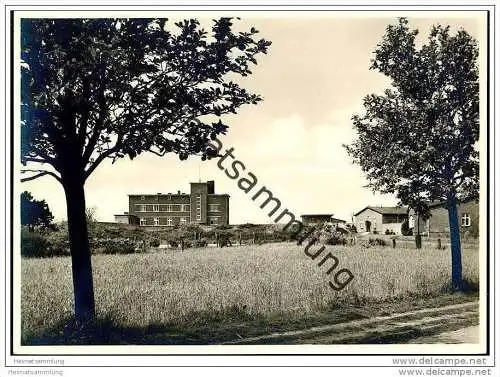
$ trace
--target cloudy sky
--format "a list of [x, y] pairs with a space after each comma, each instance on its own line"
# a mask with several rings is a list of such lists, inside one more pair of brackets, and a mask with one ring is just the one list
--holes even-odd
[[[272, 41], [268, 54], [260, 57], [252, 75], [240, 81], [248, 90], [261, 94], [264, 100], [257, 105], [249, 105], [240, 109], [239, 114], [225, 118], [230, 126], [229, 134], [221, 139], [225, 148], [234, 147], [234, 155], [259, 179], [258, 187], [265, 185], [281, 200], [282, 204], [297, 215], [305, 213], [332, 213], [337, 217], [350, 220], [352, 214], [367, 205], [393, 205], [397, 203], [394, 197], [375, 194], [365, 187], [366, 183], [360, 168], [352, 164], [342, 144], [351, 142], [355, 136], [350, 119], [353, 114], [362, 111], [361, 103], [364, 96], [370, 93], [379, 93], [391, 83], [382, 74], [369, 70], [370, 59], [388, 24], [396, 22], [398, 14], [375, 12], [370, 14], [325, 12], [319, 13], [276, 13], [246, 14], [242, 12], [233, 15], [243, 17], [236, 25], [237, 29], [249, 29], [252, 25], [259, 30], [262, 37]], [[97, 217], [103, 221], [113, 221], [113, 215], [126, 211], [128, 207], [128, 194], [189, 191], [189, 183], [214, 179], [216, 192], [230, 194], [230, 223], [264, 223], [272, 221], [262, 209], [217, 167], [216, 160], [201, 162], [197, 157], [182, 162], [173, 154], [163, 158], [144, 154], [132, 161], [123, 159], [115, 163], [105, 162], [95, 171], [86, 184], [87, 207], [97, 207]], [[449, 24], [454, 29], [462, 27], [475, 36], [484, 28], [484, 20], [471, 12], [457, 13], [423, 12], [409, 16], [411, 26], [420, 30], [420, 39], [425, 39], [431, 26], [436, 23]], [[36, 198], [46, 199], [57, 220], [66, 218], [66, 207], [63, 189], [53, 178], [44, 177], [39, 180], [23, 183], [19, 189], [31, 191]], [[209, 19], [218, 17], [214, 12]]]

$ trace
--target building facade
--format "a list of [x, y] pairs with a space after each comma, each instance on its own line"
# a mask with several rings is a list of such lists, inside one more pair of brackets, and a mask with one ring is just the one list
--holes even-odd
[[408, 217], [408, 208], [404, 207], [385, 207], [367, 206], [355, 214], [354, 215], [354, 224], [358, 232], [362, 233], [364, 232], [384, 234], [387, 232], [397, 234], [401, 234], [401, 229], [403, 222], [407, 221]]
[[[190, 183], [190, 193], [182, 193], [179, 191], [175, 194], [171, 193], [143, 194], [139, 194], [129, 195], [129, 207], [128, 216], [137, 219], [139, 225], [151, 227], [160, 226], [169, 226], [193, 224], [208, 225], [229, 225], [229, 195], [225, 194], [215, 194], [215, 188], [214, 181], [206, 181], [208, 182]], [[123, 215], [115, 216], [116, 221], [123, 221]]]
[[[445, 236], [449, 235], [449, 225], [448, 212], [444, 202], [434, 203], [429, 205], [430, 217], [427, 219], [422, 219], [412, 210], [409, 211], [409, 226], [414, 235], [419, 232], [423, 235], [438, 236]], [[469, 234], [477, 238], [479, 229], [479, 203], [478, 199], [471, 199], [457, 204], [457, 212], [460, 228], [462, 234]]]

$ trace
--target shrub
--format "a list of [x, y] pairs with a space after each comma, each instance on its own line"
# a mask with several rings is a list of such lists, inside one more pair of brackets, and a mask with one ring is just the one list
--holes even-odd
[[171, 240], [170, 240], [166, 243], [168, 243], [169, 247], [174, 248], [180, 247], [179, 246], [178, 242]]
[[410, 236], [414, 233], [413, 232], [411, 228], [409, 228], [409, 224], [408, 220], [406, 220], [402, 223], [401, 228], [401, 234], [405, 236]]
[[195, 240], [191, 242], [191, 247], [206, 247], [207, 245], [208, 244], [206, 239], [202, 239], [198, 240]]
[[371, 246], [387, 246], [387, 242], [383, 239], [379, 238], [371, 238], [368, 240], [368, 244]]
[[214, 228], [217, 230], [227, 230], [232, 229], [232, 226], [228, 225], [218, 225]]
[[68, 236], [67, 229], [61, 227], [59, 231], [53, 232], [49, 232], [46, 236], [46, 238], [49, 243], [49, 247], [48, 256], [65, 256], [70, 255], [70, 246]]
[[49, 241], [49, 255], [46, 256], [67, 256], [71, 255], [70, 245], [68, 240], [65, 240], [59, 239], [53, 243]]
[[386, 228], [385, 234], [388, 235], [395, 235], [395, 232], [393, 230], [387, 229]]
[[63, 231], [50, 231], [44, 230], [43, 233], [37, 232], [30, 232], [25, 229], [22, 229], [21, 234], [21, 255], [27, 257], [42, 257], [65, 256], [70, 256], [70, 247], [67, 233]]
[[21, 235], [21, 255], [25, 257], [46, 257], [50, 256], [49, 243], [45, 237], [36, 232], [30, 232], [22, 228]]
[[103, 254], [130, 254], [135, 252], [135, 245], [127, 239], [112, 239], [104, 242], [102, 250]]
[[153, 247], [159, 247], [160, 245], [160, 240], [156, 238], [155, 238], [150, 241], [150, 246]]
[[355, 225], [353, 224], [346, 224], [346, 226], [345, 226], [347, 230], [348, 230], [352, 233], [357, 233], [357, 229]]
[[345, 245], [348, 243], [347, 239], [344, 234], [343, 234], [339, 232], [336, 232], [320, 238], [320, 240], [323, 244], [328, 245]]
[[259, 226], [251, 223], [244, 223], [246, 224], [242, 224], [238, 225], [238, 228], [242, 229], [249, 228], [254, 228]]

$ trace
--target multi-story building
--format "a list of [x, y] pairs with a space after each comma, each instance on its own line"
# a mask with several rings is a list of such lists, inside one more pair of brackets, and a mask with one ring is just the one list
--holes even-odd
[[229, 225], [229, 194], [215, 194], [215, 188], [214, 181], [206, 181], [208, 182], [190, 183], [190, 194], [179, 192], [175, 193], [140, 194], [129, 195], [129, 210], [127, 215], [115, 215], [116, 221], [123, 222], [125, 218], [131, 223], [135, 223], [141, 226], [170, 226], [188, 224], [219, 225]]

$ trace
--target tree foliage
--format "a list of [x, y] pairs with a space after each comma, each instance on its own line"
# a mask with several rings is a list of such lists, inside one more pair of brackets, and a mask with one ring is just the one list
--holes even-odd
[[203, 159], [217, 154], [210, 142], [229, 128], [222, 120], [223, 115], [233, 113], [243, 104], [257, 104], [261, 99], [260, 95], [249, 93], [231, 78], [249, 75], [258, 55], [266, 52], [271, 42], [255, 38], [258, 31], [253, 28], [247, 32], [233, 32], [233, 20], [229, 18], [214, 19], [210, 32], [204, 30], [197, 19], [184, 20], [173, 25], [165, 19], [21, 19], [21, 161], [27, 174], [22, 180], [26, 181], [49, 175], [61, 182], [65, 192], [73, 275], [75, 314], [77, 321], [85, 323], [96, 316], [84, 189], [85, 181], [105, 159], [113, 161], [126, 156], [133, 159], [145, 151], [161, 156], [174, 152], [183, 161], [190, 155], [200, 155]]
[[[477, 63], [478, 53], [477, 42], [463, 29], [451, 36], [450, 28], [437, 25], [432, 28], [427, 41], [420, 48], [416, 47], [417, 30], [410, 30], [407, 19], [401, 18], [397, 24], [388, 26], [382, 41], [377, 47], [371, 66], [391, 79], [392, 87], [382, 95], [370, 94], [364, 100], [365, 114], [352, 116], [354, 126], [359, 138], [347, 148], [348, 152], [362, 168], [369, 180], [369, 186], [382, 193], [395, 193], [403, 204], [409, 205], [423, 218], [430, 216], [428, 203], [441, 200], [447, 208], [450, 229], [452, 284], [452, 289], [463, 289], [460, 236], [460, 229], [457, 212], [457, 201], [478, 196], [479, 186], [479, 153], [477, 149], [479, 138], [479, 88]], [[417, 249], [421, 247], [421, 235], [416, 234]]]
[[114, 160], [126, 156], [132, 159], [146, 151], [162, 156], [173, 151], [183, 160], [193, 153], [205, 156], [211, 152], [208, 141], [225, 132], [228, 127], [219, 119], [222, 115], [235, 112], [242, 104], [259, 102], [262, 97], [248, 92], [238, 84], [229, 80], [230, 74], [248, 76], [258, 54], [267, 52], [270, 41], [253, 39], [258, 32], [253, 28], [248, 32], [232, 33], [232, 18], [215, 19], [210, 34], [202, 28], [196, 19], [185, 20], [172, 26], [164, 19], [22, 19], [22, 163], [49, 163], [53, 169], [23, 169], [37, 174], [25, 179], [49, 174], [60, 180], [65, 168], [63, 161], [66, 151], [78, 151], [77, 169], [84, 169], [85, 180], [105, 158]]
[[31, 230], [35, 227], [49, 228], [51, 225], [54, 218], [45, 200], [41, 200], [41, 201], [34, 199], [31, 193], [25, 190], [21, 195], [21, 224], [29, 227]]
[[396, 193], [403, 204], [408, 204], [421, 213], [427, 212], [427, 202], [446, 199], [452, 194], [462, 199], [477, 195], [479, 184], [479, 154], [476, 147], [479, 139], [479, 90], [477, 60], [478, 54], [477, 42], [465, 31], [460, 30], [451, 36], [450, 28], [439, 25], [433, 27], [425, 44], [417, 48], [416, 37], [419, 31], [410, 29], [407, 20], [402, 17], [397, 24], [388, 26], [382, 42], [378, 45], [370, 68], [379, 71], [391, 79], [392, 87], [381, 95], [373, 94], [364, 97], [365, 114], [353, 116], [353, 122], [359, 138], [347, 148], [348, 152], [361, 167], [369, 180], [369, 187], [383, 193]]

